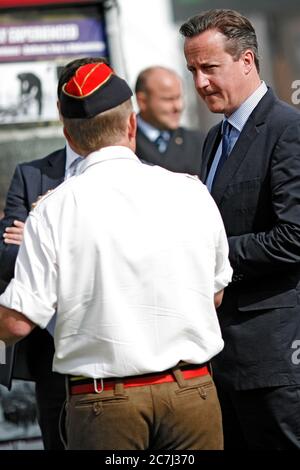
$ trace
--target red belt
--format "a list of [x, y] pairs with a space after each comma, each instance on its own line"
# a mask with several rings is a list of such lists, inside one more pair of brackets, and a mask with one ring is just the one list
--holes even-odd
[[[99, 387], [101, 391], [112, 390], [115, 388], [116, 382], [122, 383], [125, 388], [130, 387], [136, 387], [148, 385], [152, 385], [177, 381], [172, 373], [164, 371], [165, 372], [130, 377], [114, 379], [111, 378], [107, 379], [98, 379]], [[95, 393], [95, 383], [93, 379], [76, 378], [70, 378], [70, 384], [69, 391], [71, 395], [78, 394]], [[190, 379], [195, 377], [204, 376], [209, 374], [209, 370], [207, 366], [203, 366], [185, 370], [181, 369], [182, 376], [186, 379]], [[74, 382], [78, 382], [75, 385]]]

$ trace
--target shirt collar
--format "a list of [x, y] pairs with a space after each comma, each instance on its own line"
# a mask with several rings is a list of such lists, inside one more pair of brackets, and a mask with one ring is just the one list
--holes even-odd
[[264, 81], [262, 81], [261, 85], [245, 100], [235, 112], [231, 114], [227, 120], [230, 124], [240, 132], [241, 132], [249, 117], [252, 112], [258, 104], [268, 90], [268, 89]]
[[140, 115], [137, 115], [137, 121], [139, 129], [140, 129], [151, 142], [154, 142], [162, 132], [164, 135], [165, 141], [166, 139], [167, 141], [170, 136], [170, 132], [166, 130], [162, 131], [156, 128], [147, 122], [142, 119]]
[[127, 159], [135, 161], [138, 163], [142, 164], [138, 158], [130, 148], [123, 146], [109, 146], [101, 149], [97, 151], [93, 152], [86, 157], [80, 167], [79, 173], [83, 173], [88, 167], [107, 161], [110, 161], [122, 159]]

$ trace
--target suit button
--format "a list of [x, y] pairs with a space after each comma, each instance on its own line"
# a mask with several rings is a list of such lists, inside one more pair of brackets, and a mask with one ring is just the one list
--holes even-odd
[[244, 276], [243, 274], [234, 273], [232, 277], [232, 282], [238, 282], [243, 280]]
[[178, 145], [182, 145], [183, 144], [183, 140], [181, 136], [180, 138], [179, 136], [175, 138], [175, 143]]

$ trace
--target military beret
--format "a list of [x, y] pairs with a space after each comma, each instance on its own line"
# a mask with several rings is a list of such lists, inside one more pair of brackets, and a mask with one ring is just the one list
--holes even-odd
[[90, 118], [119, 105], [126, 101], [132, 96], [132, 92], [126, 81], [117, 76], [111, 68], [106, 63], [94, 63], [84, 65], [78, 68], [74, 76], [68, 82], [63, 85], [60, 100], [60, 110], [63, 117], [70, 118]]

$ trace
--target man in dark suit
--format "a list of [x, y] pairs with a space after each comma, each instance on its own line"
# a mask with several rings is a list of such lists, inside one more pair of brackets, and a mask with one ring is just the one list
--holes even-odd
[[[8, 191], [4, 213], [4, 217], [0, 222], [0, 286], [1, 292], [5, 290], [5, 285], [13, 278], [15, 261], [17, 256], [19, 246], [22, 242], [24, 223], [32, 207], [39, 197], [57, 186], [74, 173], [74, 164], [78, 159], [79, 155], [68, 144], [66, 148], [60, 149], [41, 159], [21, 164], [17, 166]], [[44, 446], [46, 450], [58, 450], [64, 448], [59, 431], [59, 423], [65, 399], [65, 377], [52, 371], [52, 363], [54, 351], [54, 344], [51, 332], [52, 328], [50, 324], [48, 331], [37, 328], [26, 338], [16, 345], [7, 349], [6, 364], [0, 367], [0, 383], [10, 388], [12, 378], [35, 381], [39, 423], [41, 428]], [[87, 63], [106, 62], [104, 58], [88, 58], [76, 59], [65, 66], [61, 72], [58, 84], [58, 100], [63, 86], [73, 75], [77, 68]]]
[[138, 76], [135, 87], [137, 103], [139, 107], [137, 135], [137, 141], [136, 154], [144, 161], [148, 163], [158, 165], [172, 171], [200, 175], [203, 138], [202, 132], [189, 130], [179, 125], [180, 120], [183, 109], [183, 96], [181, 79], [174, 71], [160, 66], [144, 69]]
[[223, 218], [230, 246], [230, 260], [234, 271], [233, 282], [226, 288], [223, 303], [219, 310], [219, 318], [226, 347], [215, 360], [214, 368], [223, 414], [225, 448], [276, 449], [300, 448], [300, 418], [299, 407], [300, 385], [300, 368], [294, 355], [300, 336], [300, 112], [279, 100], [260, 78], [256, 34], [248, 19], [233, 10], [211, 10], [192, 18], [182, 25], [180, 31], [185, 38], [184, 48], [188, 69], [192, 72], [196, 89], [212, 112], [224, 114], [223, 122], [211, 129], [204, 144], [202, 176], [217, 204]]
[[[63, 445], [60, 439], [58, 426], [60, 413], [65, 399], [65, 385], [63, 376], [52, 372], [52, 362], [54, 351], [53, 339], [48, 331], [37, 328], [29, 336], [16, 345], [8, 348], [6, 365], [1, 367], [1, 383], [10, 388], [12, 378], [35, 381], [39, 423], [41, 428], [44, 446], [48, 450], [63, 449]], [[8, 283], [14, 274], [14, 267], [19, 245], [22, 239], [23, 226], [33, 203], [37, 200], [39, 196], [59, 185], [64, 180], [66, 161], [66, 149], [61, 149], [40, 160], [24, 163], [17, 166], [7, 195], [5, 210], [5, 216], [0, 222], [0, 276], [2, 280]]]

